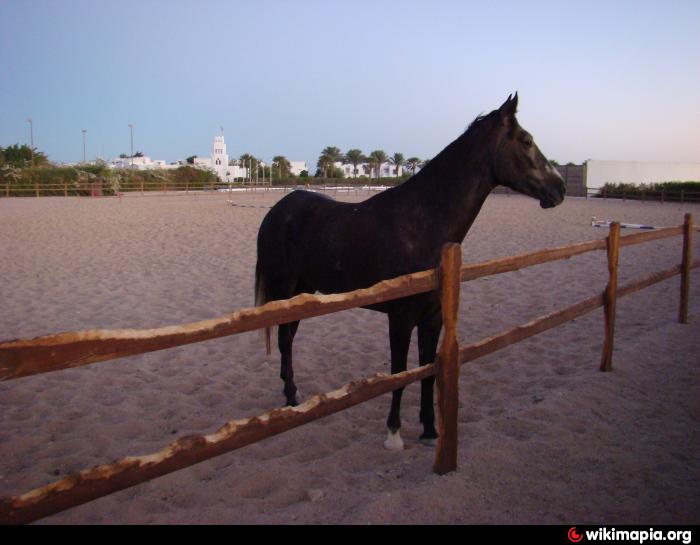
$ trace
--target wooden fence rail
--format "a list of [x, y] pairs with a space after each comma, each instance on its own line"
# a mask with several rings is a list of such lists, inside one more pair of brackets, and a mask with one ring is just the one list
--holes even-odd
[[[229, 421], [213, 434], [182, 437], [156, 453], [123, 459], [80, 472], [22, 495], [0, 499], [0, 523], [27, 523], [200, 462], [348, 408], [437, 373], [439, 443], [436, 450], [434, 471], [442, 473], [454, 470], [457, 464], [457, 419], [459, 366], [567, 322], [604, 305], [612, 298], [625, 296], [681, 273], [681, 307], [687, 316], [690, 270], [700, 267], [700, 260], [692, 260], [692, 217], [687, 214], [684, 226], [620, 237], [612, 230], [609, 238], [505, 258], [474, 265], [462, 265], [459, 245], [445, 246], [439, 269], [420, 272], [385, 281], [366, 289], [338, 295], [303, 295], [207, 321], [150, 330], [97, 330], [62, 334], [0, 343], [0, 379], [6, 380], [205, 340], [439, 289], [441, 294], [445, 328], [436, 363], [393, 375], [381, 374], [350, 383], [335, 391], [314, 396], [300, 406], [277, 409], [256, 417]], [[574, 305], [535, 319], [528, 323], [460, 348], [456, 337], [460, 282], [608, 248], [608, 265], [616, 262], [616, 248], [642, 243], [684, 233], [683, 263], [619, 287], [611, 280], [606, 290]], [[614, 320], [614, 306], [605, 313]], [[616, 267], [610, 267], [610, 274], [616, 273]]]

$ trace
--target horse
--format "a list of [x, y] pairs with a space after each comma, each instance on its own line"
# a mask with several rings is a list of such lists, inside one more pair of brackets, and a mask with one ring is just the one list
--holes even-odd
[[[321, 194], [300, 190], [291, 192], [273, 206], [262, 221], [258, 234], [255, 279], [256, 305], [305, 293], [340, 293], [368, 287], [380, 281], [438, 266], [442, 245], [449, 242], [462, 242], [490, 192], [500, 185], [539, 200], [541, 208], [551, 208], [564, 201], [565, 181], [538, 148], [529, 132], [521, 127], [516, 118], [518, 96], [516, 91], [495, 111], [477, 117], [461, 135], [405, 182], [358, 203], [343, 203]], [[434, 362], [442, 323], [440, 300], [437, 292], [430, 292], [365, 307], [388, 315], [392, 374], [406, 370], [408, 350], [413, 329], [418, 328], [419, 366]], [[281, 375], [287, 406], [298, 405], [292, 358], [292, 344], [299, 325], [297, 321], [278, 326], [278, 346], [281, 356]], [[434, 376], [422, 380], [419, 418], [423, 426], [422, 443], [434, 445], [437, 437], [433, 401]], [[394, 451], [402, 449], [400, 407], [403, 388], [393, 391], [390, 410], [387, 420], [388, 436], [383, 446]], [[266, 329], [268, 354], [270, 350], [270, 328]]]

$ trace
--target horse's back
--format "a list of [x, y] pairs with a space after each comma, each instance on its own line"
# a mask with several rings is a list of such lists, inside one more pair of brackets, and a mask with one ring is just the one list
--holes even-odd
[[297, 190], [284, 197], [273, 206], [264, 218], [259, 230], [257, 243], [258, 249], [258, 265], [268, 270], [283, 266], [287, 269], [302, 257], [301, 246], [304, 241], [309, 242], [310, 234], [318, 231], [319, 218], [332, 217], [334, 210], [342, 204], [325, 195], [302, 190]]

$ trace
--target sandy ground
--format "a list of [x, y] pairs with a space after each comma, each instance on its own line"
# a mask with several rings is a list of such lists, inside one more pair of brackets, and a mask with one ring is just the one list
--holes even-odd
[[[602, 309], [461, 368], [459, 471], [440, 478], [431, 472], [435, 449], [418, 444], [419, 385], [407, 387], [403, 405], [403, 453], [383, 449], [389, 395], [282, 435], [45, 519], [41, 523], [444, 523], [700, 524], [700, 273], [692, 275], [691, 324], [677, 324], [678, 277], [619, 301], [613, 373], [598, 372], [603, 330]], [[150, 196], [119, 199], [57, 198], [0, 200], [0, 339], [24, 338], [64, 331], [98, 328], [142, 328], [185, 323], [222, 315], [252, 305], [256, 232], [265, 213], [281, 194], [235, 194], [236, 206], [227, 205], [225, 196]], [[252, 333], [0, 384], [0, 496], [19, 494], [79, 470], [126, 456], [155, 452], [178, 436], [211, 432], [229, 419], [257, 415], [283, 403], [277, 357], [266, 357], [260, 335]], [[684, 212], [693, 212], [700, 224], [700, 206], [575, 199], [547, 212], [524, 196], [491, 196], [463, 244], [465, 261], [472, 262], [603, 237], [607, 231], [590, 227], [590, 217], [665, 226], [682, 224]], [[463, 284], [459, 339], [472, 342], [602, 291], [606, 281], [605, 253], [595, 252], [567, 260]], [[303, 398], [389, 368], [388, 328], [385, 315], [359, 309], [302, 322], [295, 344], [296, 380]], [[681, 237], [622, 249], [620, 283], [680, 262]], [[417, 365], [415, 338], [408, 366]], [[365, 199], [365, 195], [339, 195], [340, 200]]]

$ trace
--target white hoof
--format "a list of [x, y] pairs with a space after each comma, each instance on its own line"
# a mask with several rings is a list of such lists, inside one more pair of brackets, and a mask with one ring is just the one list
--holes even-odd
[[389, 450], [399, 451], [404, 449], [404, 444], [400, 436], [400, 432], [398, 429], [395, 433], [390, 431], [389, 430], [387, 438], [384, 443], [384, 447]]

